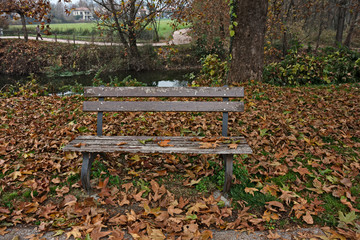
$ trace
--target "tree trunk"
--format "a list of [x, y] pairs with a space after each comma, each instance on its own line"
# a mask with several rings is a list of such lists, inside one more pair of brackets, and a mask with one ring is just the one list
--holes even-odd
[[340, 7], [339, 5], [338, 19], [336, 31], [335, 45], [342, 44], [343, 35], [345, 22], [346, 9], [345, 6], [347, 4], [347, 0], [341, 0], [339, 3]]
[[143, 65], [140, 56], [137, 46], [137, 42], [136, 40], [135, 33], [129, 29], [129, 44], [130, 46], [128, 50], [127, 48], [128, 58], [128, 66], [129, 70], [139, 71], [143, 69]]
[[159, 34], [160, 24], [160, 20], [159, 18], [159, 23], [156, 19], [155, 17], [152, 21], [153, 29], [154, 29], [155, 37], [154, 41], [156, 42], [160, 42]]
[[357, 10], [353, 15], [351, 21], [348, 33], [344, 43], [345, 46], [350, 47], [351, 39], [353, 32], [354, 31], [357, 20], [359, 14], [359, 10]]
[[322, 0], [321, 5], [321, 10], [319, 23], [319, 27], [318, 31], [316, 45], [315, 50], [316, 52], [318, 48], [319, 48], [321, 35], [324, 28], [324, 19], [325, 9], [326, 11], [324, 0]]
[[21, 18], [22, 25], [22, 29], [24, 36], [25, 41], [28, 41], [28, 35], [26, 25], [25, 17], [23, 13], [19, 13]]
[[237, 16], [235, 20], [238, 24], [235, 27], [235, 33], [233, 41], [232, 58], [230, 65], [229, 77], [228, 80], [229, 84], [237, 82], [244, 82], [251, 79], [262, 81], [262, 76], [264, 64], [264, 47], [268, 1], [269, 0], [238, 0], [236, 3], [235, 12]]
[[128, 51], [129, 70], [133, 70], [138, 71], [142, 69], [142, 65], [139, 52], [137, 46], [137, 41], [136, 30], [134, 24], [134, 23], [136, 19], [136, 4], [135, 6], [136, 1], [131, 1], [130, 5], [130, 9], [128, 25], [129, 48]]

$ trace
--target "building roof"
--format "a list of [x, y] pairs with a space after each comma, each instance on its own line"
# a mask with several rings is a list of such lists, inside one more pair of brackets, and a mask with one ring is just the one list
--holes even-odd
[[85, 7], [78, 7], [80, 8], [75, 8], [74, 11], [90, 11], [90, 9]]

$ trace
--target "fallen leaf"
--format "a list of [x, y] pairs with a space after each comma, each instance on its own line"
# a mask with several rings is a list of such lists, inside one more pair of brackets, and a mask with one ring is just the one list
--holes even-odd
[[72, 228], [72, 230], [66, 233], [67, 238], [65, 239], [69, 239], [72, 235], [75, 239], [77, 238], [81, 238], [82, 234], [81, 234], [80, 230], [83, 230], [80, 227], [76, 226]]
[[264, 215], [263, 213], [262, 219], [267, 222], [270, 222], [271, 220], [275, 220], [279, 219], [279, 215], [268, 210], [265, 210]]
[[150, 236], [151, 239], [154, 240], [162, 240], [166, 239], [166, 238], [162, 231], [160, 230], [162, 229], [152, 229]]
[[211, 149], [209, 148], [215, 149], [218, 145], [215, 141], [214, 143], [210, 142], [201, 142], [200, 145], [202, 145], [198, 148], [205, 149]]
[[115, 145], [120, 146], [127, 144], [127, 142], [120, 142]]
[[168, 147], [173, 146], [175, 145], [171, 145], [169, 144], [170, 140], [164, 140], [157, 143], [160, 147]]
[[246, 187], [244, 190], [245, 192], [250, 194], [254, 196], [254, 192], [259, 191], [257, 188], [250, 188]]
[[237, 149], [238, 145], [239, 144], [232, 143], [234, 144], [230, 144], [227, 146], [231, 149]]
[[124, 231], [123, 231], [118, 227], [114, 228], [113, 228], [110, 234], [109, 239], [112, 240], [120, 240], [124, 239], [125, 233]]
[[313, 220], [312, 215], [311, 217], [309, 210], [308, 212], [307, 210], [305, 215], [303, 215], [303, 220], [308, 224], [313, 224], [314, 223]]
[[1, 227], [0, 230], [0, 235], [3, 236], [8, 233], [10, 232], [8, 231], [4, 231], [8, 228], [6, 227]]
[[87, 146], [86, 145], [86, 143], [77, 143], [79, 144], [74, 144], [73, 146], [78, 148], [83, 147]]
[[265, 236], [269, 239], [278, 239], [282, 237], [277, 233], [275, 232], [274, 234], [270, 229], [269, 231], [269, 235]]
[[198, 184], [202, 179], [201, 178], [197, 180], [191, 180], [190, 183], [189, 183], [184, 186], [192, 186]]
[[200, 240], [206, 240], [211, 239], [213, 238], [213, 234], [212, 231], [208, 230], [206, 230], [202, 232], [200, 238]]
[[92, 240], [99, 240], [103, 237], [108, 236], [111, 232], [112, 231], [102, 232], [101, 231], [101, 227], [96, 227], [91, 233], [90, 235], [91, 239]]

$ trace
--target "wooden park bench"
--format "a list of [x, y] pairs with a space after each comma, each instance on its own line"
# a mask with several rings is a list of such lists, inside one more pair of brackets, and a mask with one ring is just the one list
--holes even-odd
[[[97, 119], [97, 136], [79, 136], [62, 149], [65, 151], [82, 152], [83, 158], [81, 173], [81, 181], [84, 189], [90, 192], [91, 188], [90, 183], [90, 173], [92, 162], [97, 154], [118, 152], [139, 153], [165, 153], [170, 154], [174, 153], [185, 154], [219, 154], [223, 157], [225, 168], [225, 177], [224, 192], [229, 191], [232, 181], [233, 159], [233, 154], [251, 154], [252, 150], [246, 142], [245, 138], [241, 136], [227, 136], [228, 126], [228, 112], [240, 112], [244, 111], [244, 106], [243, 102], [235, 101], [229, 101], [229, 98], [237, 98], [244, 97], [244, 89], [239, 87], [230, 88], [226, 87], [169, 87], [165, 88], [153, 87], [86, 87], [84, 91], [84, 97], [96, 97], [100, 101], [85, 101], [83, 105], [83, 111], [92, 112], [98, 112]], [[102, 136], [103, 116], [103, 112], [222, 112], [223, 117], [222, 122], [222, 137], [206, 136], [206, 139], [201, 137], [165, 136], [151, 136], [155, 140], [144, 143], [150, 136]], [[113, 98], [132, 98], [130, 97], [145, 98], [153, 97], [162, 98], [167, 97], [188, 98], [213, 98], [212, 101], [113, 101]], [[204, 146], [207, 138], [213, 144], [211, 148]], [[164, 141], [167, 144], [158, 144]], [[111, 98], [106, 102], [105, 98]]]

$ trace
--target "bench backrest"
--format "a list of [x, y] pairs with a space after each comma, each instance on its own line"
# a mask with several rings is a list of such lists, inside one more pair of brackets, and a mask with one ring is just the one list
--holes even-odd
[[[223, 118], [222, 135], [227, 137], [228, 121], [228, 112], [240, 112], [244, 111], [244, 106], [243, 102], [233, 101], [229, 102], [229, 98], [239, 98], [244, 97], [244, 89], [241, 87], [228, 88], [230, 87], [86, 87], [84, 90], [84, 97], [97, 97], [100, 101], [85, 101], [83, 107], [83, 111], [98, 112], [97, 123], [97, 135], [102, 136], [102, 124], [103, 112], [189, 112], [223, 112]], [[201, 97], [202, 98], [222, 98], [223, 102], [215, 101], [130, 101], [104, 101], [104, 97], [122, 97], [120, 98], [135, 97], [145, 98], [152, 97], [170, 97], [193, 98]]]

